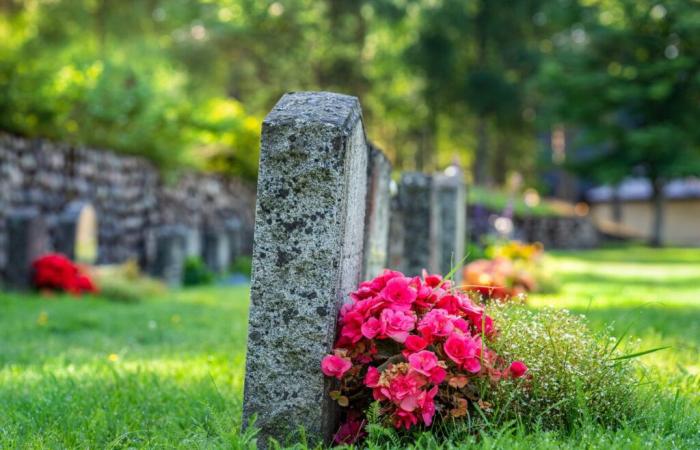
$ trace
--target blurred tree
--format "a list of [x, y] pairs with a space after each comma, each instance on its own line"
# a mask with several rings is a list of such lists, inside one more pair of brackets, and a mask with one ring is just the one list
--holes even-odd
[[664, 208], [663, 188], [671, 178], [690, 175], [700, 175], [700, 129], [695, 125], [700, 119], [700, 10], [694, 3], [677, 0], [654, 1], [636, 0], [602, 0], [589, 2], [581, 17], [581, 22], [559, 36], [558, 58], [550, 62], [544, 72], [547, 87], [551, 88], [559, 101], [557, 114], [582, 129], [582, 144], [596, 146], [568, 163], [571, 169], [580, 174], [614, 184], [633, 174], [646, 176], [651, 182], [654, 214], [650, 244], [658, 246], [662, 244]]

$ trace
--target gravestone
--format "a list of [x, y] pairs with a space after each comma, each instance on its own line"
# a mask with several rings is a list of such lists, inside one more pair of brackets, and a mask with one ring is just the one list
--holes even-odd
[[203, 260], [206, 265], [213, 273], [221, 275], [228, 271], [230, 264], [230, 251], [228, 237], [225, 231], [219, 228], [209, 228], [204, 231], [202, 246], [202, 252]]
[[380, 274], [383, 269], [387, 268], [388, 260], [390, 206], [391, 196], [390, 190], [391, 176], [391, 164], [380, 150], [370, 146], [368, 165], [367, 198], [365, 222], [364, 265], [363, 279], [368, 280]]
[[355, 97], [331, 93], [302, 92], [286, 94], [263, 121], [257, 197], [250, 312], [243, 413], [245, 425], [256, 414], [255, 426], [261, 429], [259, 442], [265, 447], [270, 436], [281, 440], [303, 426], [313, 442], [329, 441], [337, 426], [338, 408], [326, 394], [335, 383], [323, 375], [320, 369], [321, 358], [330, 352], [336, 336], [336, 319], [340, 307], [357, 285], [362, 274], [364, 221], [366, 196], [367, 151], [359, 102]]
[[7, 240], [7, 255], [6, 278], [8, 287], [19, 289], [28, 289], [32, 283], [32, 264], [36, 259], [49, 251], [49, 238], [46, 224], [43, 218], [35, 208], [12, 210], [7, 216], [6, 222]]
[[74, 261], [85, 264], [93, 264], [97, 261], [98, 253], [98, 230], [97, 215], [94, 208], [90, 203], [82, 201], [74, 201], [68, 204], [58, 219], [57, 238], [55, 244], [56, 250]]
[[[440, 246], [439, 255], [439, 272], [443, 275], [448, 274], [456, 265], [460, 264], [464, 256], [466, 227], [466, 201], [464, 176], [457, 166], [451, 166], [444, 173], [435, 175], [434, 180], [435, 197], [437, 201], [433, 204], [438, 210], [439, 218], [438, 222], [440, 227], [438, 231], [436, 245]], [[454, 280], [461, 281], [461, 270], [457, 270], [454, 274]]]
[[403, 253], [404, 245], [404, 232], [403, 213], [400, 204], [400, 200], [398, 194], [398, 185], [393, 181], [391, 182], [392, 190], [390, 205], [389, 240], [388, 257], [388, 268], [395, 270], [403, 270], [403, 261], [404, 257]]
[[202, 232], [197, 228], [189, 227], [186, 232], [186, 258], [201, 258], [202, 252]]
[[234, 217], [227, 221], [225, 226], [228, 239], [229, 251], [229, 260], [232, 264], [238, 257], [242, 255], [242, 243], [243, 239], [242, 234], [242, 224], [240, 218]]
[[155, 254], [150, 273], [156, 277], [162, 279], [169, 287], [177, 287], [181, 286], [183, 275], [184, 265], [186, 254], [186, 229], [180, 226], [172, 225], [166, 225], [155, 230], [154, 240], [155, 246]]
[[402, 213], [404, 238], [402, 271], [408, 276], [417, 276], [425, 269], [432, 273], [439, 273], [440, 246], [434, 244], [439, 229], [437, 208], [433, 207], [436, 201], [432, 176], [416, 172], [407, 172], [402, 175], [399, 190], [399, 200]]

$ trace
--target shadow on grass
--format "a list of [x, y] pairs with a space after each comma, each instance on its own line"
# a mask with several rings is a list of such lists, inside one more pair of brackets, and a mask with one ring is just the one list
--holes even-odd
[[604, 285], [620, 287], [629, 286], [638, 288], [651, 287], [666, 288], [671, 292], [675, 289], [697, 289], [700, 284], [700, 280], [697, 276], [675, 277], [671, 279], [665, 278], [654, 278], [634, 276], [605, 275], [590, 273], [566, 273], [558, 276], [562, 285], [571, 284], [589, 284]]
[[700, 264], [700, 248], [664, 248], [658, 249], [654, 248], [633, 246], [634, 247], [607, 248], [598, 250], [576, 251], [553, 251], [551, 254], [566, 257], [574, 257], [578, 260], [586, 262], [599, 263], [606, 262], [632, 264], [648, 264], [652, 265], [673, 264]]
[[594, 308], [590, 309], [582, 308], [571, 308], [572, 312], [580, 314], [585, 314], [595, 328], [603, 327], [611, 324], [618, 335], [630, 326], [630, 334], [640, 336], [652, 333], [657, 333], [663, 337], [681, 340], [694, 347], [700, 347], [700, 307], [682, 306], [640, 306], [638, 307], [624, 307]]

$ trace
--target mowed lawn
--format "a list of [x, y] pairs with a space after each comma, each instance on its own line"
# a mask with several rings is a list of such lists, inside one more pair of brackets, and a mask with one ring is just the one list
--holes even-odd
[[[246, 287], [226, 288], [215, 287], [188, 290], [134, 304], [111, 303], [104, 300], [0, 294], [0, 448], [238, 448], [252, 444], [250, 437], [239, 435], [244, 365], [248, 293]], [[685, 410], [673, 408], [674, 397], [700, 409], [700, 249], [623, 249], [559, 253], [548, 257], [546, 263], [561, 281], [561, 290], [556, 294], [531, 296], [532, 307], [551, 305], [586, 314], [596, 329], [612, 323], [617, 335], [629, 328], [629, 337], [641, 340], [641, 349], [668, 345], [672, 348], [640, 358], [649, 368], [646, 379], [668, 392], [669, 404], [652, 413], [662, 415], [654, 429], [605, 430], [588, 424], [571, 433], [530, 433], [507, 429], [474, 438], [482, 448], [673, 448], [697, 448], [700, 444], [700, 430], [696, 440]]]

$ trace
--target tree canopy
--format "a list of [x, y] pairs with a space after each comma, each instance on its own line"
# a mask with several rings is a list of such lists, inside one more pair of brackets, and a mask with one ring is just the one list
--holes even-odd
[[260, 122], [278, 98], [288, 90], [333, 90], [359, 96], [364, 106], [368, 133], [399, 168], [433, 170], [455, 161], [472, 168], [472, 179], [481, 184], [503, 184], [509, 171], [517, 171], [533, 180], [541, 167], [544, 137], [554, 125], [578, 129], [580, 148], [568, 162], [571, 169], [602, 182], [615, 181], [636, 171], [653, 179], [700, 173], [696, 122], [700, 60], [698, 41], [699, 9], [695, 3], [677, 0], [528, 0], [516, 2], [477, 0], [358, 0], [353, 2], [298, 0], [6, 0], [0, 1], [0, 129], [31, 136], [41, 136], [147, 156], [165, 168], [187, 165], [255, 178]]

